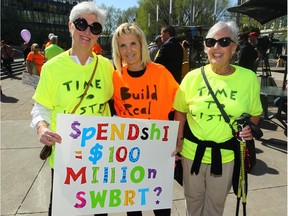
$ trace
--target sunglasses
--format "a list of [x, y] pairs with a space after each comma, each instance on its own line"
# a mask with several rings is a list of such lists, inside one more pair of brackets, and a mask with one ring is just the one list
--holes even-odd
[[88, 25], [87, 21], [83, 18], [79, 18], [77, 19], [73, 22], [77, 30], [81, 31], [85, 31], [89, 26], [90, 28], [91, 33], [95, 35], [99, 35], [102, 31], [102, 25], [100, 23], [96, 22], [95, 22], [90, 25]]
[[231, 38], [227, 37], [222, 37], [224, 38], [221, 38], [217, 40], [213, 38], [207, 38], [205, 39], [205, 43], [206, 47], [214, 47], [217, 42], [221, 47], [225, 47], [229, 46], [231, 42], [235, 43]]

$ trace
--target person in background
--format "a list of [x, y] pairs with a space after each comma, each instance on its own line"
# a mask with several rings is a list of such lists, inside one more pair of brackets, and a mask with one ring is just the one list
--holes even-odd
[[182, 66], [181, 81], [189, 71], [190, 70], [189, 65], [189, 51], [190, 45], [188, 41], [187, 40], [183, 40], [181, 45], [183, 49], [183, 61]]
[[[239, 175], [238, 157], [239, 152], [235, 152], [237, 161], [234, 160], [234, 149], [240, 143], [234, 136], [229, 124], [224, 119], [209, 91], [203, 79], [201, 68], [197, 68], [186, 75], [182, 81], [176, 94], [174, 103], [175, 115], [175, 120], [179, 122], [179, 128], [176, 149], [172, 156], [179, 152], [182, 156], [184, 191], [186, 206], [186, 216], [222, 216], [227, 195], [231, 191], [233, 171], [235, 171], [238, 175], [235, 179], [239, 181]], [[252, 115], [250, 121], [257, 125], [262, 113], [262, 108], [260, 98], [260, 84], [256, 74], [245, 68], [230, 64], [230, 60], [236, 51], [237, 47], [237, 43], [238, 28], [235, 22], [231, 21], [226, 22], [220, 21], [213, 25], [208, 32], [205, 41], [205, 50], [208, 56], [209, 64], [203, 66], [204, 73], [211, 87], [220, 103], [224, 105], [224, 109], [230, 119], [233, 128], [237, 131], [237, 125], [235, 119], [245, 113]], [[252, 140], [253, 138], [250, 126], [246, 125], [238, 135], [246, 141]]]
[[26, 64], [26, 60], [28, 55], [31, 51], [31, 48], [27, 42], [24, 42], [23, 45], [23, 51], [24, 61]]
[[[56, 133], [56, 118], [58, 113], [71, 113], [74, 108], [77, 108], [74, 114], [79, 114], [93, 116], [111, 116], [110, 108], [108, 102], [113, 97], [113, 85], [112, 78], [114, 69], [109, 59], [100, 55], [96, 55], [92, 50], [93, 45], [95, 44], [103, 28], [106, 16], [106, 11], [99, 9], [93, 1], [84, 1], [74, 6], [70, 13], [68, 25], [69, 31], [72, 38], [72, 44], [70, 49], [56, 56], [47, 62], [43, 66], [40, 79], [33, 98], [35, 102], [34, 106], [31, 112], [32, 118], [31, 127], [36, 129], [38, 135], [41, 143], [46, 146], [52, 147], [52, 153], [48, 159], [51, 170], [51, 194], [49, 210], [49, 216], [51, 215], [52, 209], [52, 198], [54, 169], [55, 143], [61, 143], [62, 137]], [[95, 74], [87, 93], [88, 97], [84, 97], [79, 107], [76, 106], [79, 102], [85, 90], [85, 87], [81, 88], [73, 87], [73, 85], [68, 87], [67, 83], [76, 82], [83, 86], [89, 81], [93, 73], [95, 70]], [[93, 109], [82, 109], [87, 107], [93, 107]], [[97, 214], [100, 216], [108, 214]], [[94, 85], [97, 79], [97, 86]], [[90, 99], [93, 95], [93, 100]]]
[[256, 48], [257, 44], [257, 42], [258, 34], [256, 32], [252, 32], [248, 34], [248, 38], [249, 44], [250, 42], [252, 46], [256, 49], [257, 47]]
[[240, 34], [239, 33], [238, 39], [239, 45], [240, 51], [239, 49], [238, 65], [246, 68], [251, 70], [256, 73], [258, 60], [257, 62], [258, 57], [258, 53], [252, 45], [248, 41], [248, 34], [244, 33]]
[[173, 26], [166, 26], [161, 28], [161, 39], [163, 43], [163, 44], [160, 48], [158, 53], [156, 56], [154, 61], [163, 65], [170, 71], [177, 82], [180, 83], [181, 81], [182, 64], [183, 60], [183, 49], [181, 45], [177, 40], [175, 37], [176, 37], [176, 32]]
[[[162, 43], [163, 43], [160, 48], [155, 57], [154, 61], [155, 63], [159, 63], [166, 67], [173, 76], [176, 81], [180, 84], [182, 77], [182, 72], [183, 54], [184, 52], [182, 47], [180, 43], [177, 41], [175, 28], [172, 26], [163, 26], [161, 29], [161, 33], [160, 35]], [[183, 174], [181, 162], [181, 158], [179, 154], [177, 154], [175, 165], [174, 174], [174, 178], [181, 186], [183, 183]], [[173, 120], [174, 118], [174, 111], [169, 114], [169, 120]]]
[[44, 49], [51, 45], [51, 38], [55, 36], [58, 37], [58, 36], [53, 33], [49, 33], [48, 36], [48, 41], [45, 45]]
[[[32, 75], [32, 74], [40, 76], [40, 75], [42, 68], [43, 65], [45, 61], [45, 58], [43, 54], [41, 53], [39, 45], [37, 43], [33, 43], [31, 46], [31, 51], [28, 55], [26, 59], [26, 64], [27, 70], [30, 75]], [[36, 66], [37, 70], [35, 70], [35, 68]]]
[[[134, 23], [123, 23], [116, 29], [112, 39], [113, 55], [113, 59], [116, 69], [113, 76], [114, 93], [113, 97], [114, 101], [114, 106], [117, 116], [128, 118], [154, 119], [163, 120], [168, 120], [169, 113], [173, 110], [172, 106], [175, 94], [179, 86], [169, 71], [162, 65], [154, 63], [150, 60], [147, 43], [144, 32]], [[140, 92], [148, 87], [155, 92], [155, 98], [151, 97], [147, 98], [137, 98], [135, 97], [125, 98], [123, 94], [124, 91], [132, 95]], [[161, 209], [153, 211], [156, 216], [169, 216], [172, 209]], [[127, 216], [141, 216], [143, 212], [139, 211], [134, 212], [127, 212]], [[147, 107], [146, 112], [133, 112], [143, 107]], [[149, 103], [149, 113], [147, 106]]]
[[96, 42], [92, 49], [92, 51], [96, 53], [98, 55], [102, 55], [103, 51], [99, 43], [97, 42]]
[[8, 71], [8, 75], [11, 76], [12, 74], [12, 68], [11, 64], [13, 61], [13, 56], [15, 52], [14, 49], [3, 40], [1, 42], [1, 54], [2, 64], [3, 64], [2, 66]]
[[277, 56], [277, 62], [276, 67], [283, 67], [283, 61], [282, 56], [283, 55], [279, 54]]
[[58, 37], [56, 36], [52, 36], [50, 40], [50, 46], [46, 47], [44, 51], [45, 56], [45, 60], [47, 61], [58, 55], [64, 51], [59, 45], [58, 47]]
[[161, 36], [159, 35], [157, 36], [156, 36], [154, 41], [148, 45], [148, 47], [150, 58], [153, 62], [154, 60], [156, 55], [162, 44], [163, 44], [161, 40]]

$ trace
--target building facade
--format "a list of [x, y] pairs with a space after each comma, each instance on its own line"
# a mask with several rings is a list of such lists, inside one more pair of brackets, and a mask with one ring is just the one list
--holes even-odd
[[21, 46], [25, 40], [22, 39], [20, 34], [22, 29], [30, 30], [31, 38], [28, 44], [37, 43], [41, 46], [45, 44], [48, 40], [48, 34], [53, 33], [58, 36], [58, 44], [65, 49], [68, 49], [71, 45], [71, 40], [68, 29], [69, 15], [72, 7], [83, 0], [13, 0], [1, 0], [1, 40], [6, 40], [10, 45]]

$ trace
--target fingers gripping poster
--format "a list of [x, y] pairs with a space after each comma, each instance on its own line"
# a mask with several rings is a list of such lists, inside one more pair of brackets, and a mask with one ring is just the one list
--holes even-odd
[[168, 208], [172, 207], [173, 182], [174, 168], [174, 159], [171, 154], [175, 148], [178, 128], [178, 122], [168, 121], [133, 119], [114, 117], [98, 117], [78, 115], [70, 115], [60, 114], [57, 119], [57, 133], [61, 135], [62, 139], [62, 144], [56, 143], [55, 165], [53, 187], [53, 199], [52, 208], [53, 216], [74, 215], [80, 215], [147, 210]]

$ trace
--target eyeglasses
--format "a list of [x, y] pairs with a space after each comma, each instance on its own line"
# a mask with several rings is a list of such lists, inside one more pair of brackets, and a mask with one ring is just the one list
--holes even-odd
[[222, 37], [224, 38], [221, 38], [217, 40], [213, 38], [207, 38], [205, 39], [205, 43], [206, 47], [214, 47], [217, 42], [218, 42], [218, 43], [221, 47], [225, 47], [229, 46], [231, 42], [235, 43], [231, 38], [227, 37]]
[[102, 31], [102, 25], [100, 23], [96, 22], [95, 22], [90, 25], [88, 25], [87, 21], [83, 18], [79, 18], [77, 19], [73, 22], [77, 30], [81, 31], [85, 31], [89, 26], [90, 28], [91, 33], [95, 35], [99, 35]]

